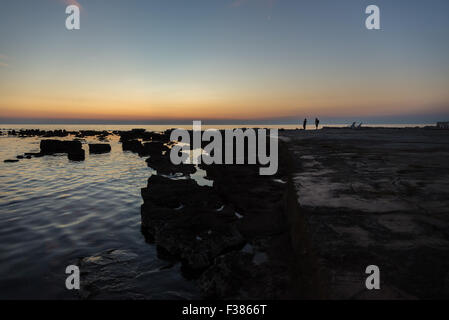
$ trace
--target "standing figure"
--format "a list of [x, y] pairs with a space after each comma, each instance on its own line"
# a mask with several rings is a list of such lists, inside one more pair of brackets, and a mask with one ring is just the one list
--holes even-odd
[[305, 118], [303, 122], [303, 129], [306, 130], [307, 122], [307, 118]]
[[318, 129], [319, 123], [320, 122], [318, 118], [317, 119], [316, 117], [315, 122], [316, 129]]

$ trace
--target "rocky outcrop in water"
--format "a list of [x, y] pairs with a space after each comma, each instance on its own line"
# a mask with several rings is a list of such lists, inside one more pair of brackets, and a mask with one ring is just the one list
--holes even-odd
[[8, 159], [4, 160], [4, 163], [14, 163], [20, 161], [17, 159]]
[[156, 170], [158, 174], [167, 175], [174, 175], [178, 173], [184, 175], [188, 175], [192, 174], [196, 172], [196, 167], [192, 164], [186, 164], [182, 163], [178, 165], [174, 165], [170, 159], [169, 153], [164, 154], [154, 154], [149, 157], [146, 161], [148, 166]]
[[89, 153], [92, 154], [98, 154], [109, 153], [111, 150], [111, 146], [108, 144], [89, 144]]
[[41, 140], [40, 145], [41, 154], [67, 153], [75, 153], [80, 149], [82, 149], [82, 145], [80, 141], [74, 140], [74, 141], [52, 140]]
[[168, 132], [160, 133], [152, 132], [148, 132], [143, 129], [134, 129], [130, 131], [117, 132], [120, 136], [120, 140], [122, 144], [123, 151], [129, 151], [137, 153], [141, 156], [161, 155], [163, 153], [168, 151], [169, 149], [165, 144], [170, 142]]
[[[193, 180], [187, 179], [177, 180], [153, 175], [148, 181], [148, 187], [142, 189], [142, 196], [144, 203], [141, 208], [142, 230], [148, 241], [155, 243], [162, 258], [166, 257], [177, 258], [182, 262], [185, 275], [195, 278], [205, 297], [222, 299], [261, 298], [283, 298], [295, 296], [294, 282], [289, 271], [294, 263], [291, 258], [291, 247], [285, 213], [285, 202], [284, 193], [286, 186], [281, 172], [276, 178], [259, 175], [258, 165], [202, 165], [207, 172], [208, 177], [214, 179], [214, 187], [200, 186]], [[150, 166], [155, 167], [160, 157], [151, 156], [147, 161]]]
[[70, 141], [54, 140], [41, 140], [40, 145], [41, 154], [46, 155], [54, 154], [59, 153], [65, 153], [68, 155], [68, 159], [74, 161], [83, 161], [85, 158], [85, 152], [82, 148], [81, 142], [77, 140]]
[[139, 149], [139, 156], [150, 156], [154, 155], [156, 156], [161, 155], [169, 151], [169, 149], [164, 143], [164, 142], [159, 141], [155, 141], [153, 142], [144, 142], [142, 146], [140, 151]]
[[[225, 223], [230, 220], [228, 216], [218, 211], [223, 205], [221, 201], [211, 188], [198, 186], [194, 180], [174, 180], [158, 176], [151, 176], [148, 182], [148, 188], [142, 188], [142, 196], [144, 200], [142, 207], [142, 226], [147, 233], [147, 237], [153, 240], [163, 253], [178, 257], [184, 264], [185, 269], [194, 273], [205, 269], [212, 263], [213, 259], [223, 253], [243, 246], [245, 242], [242, 236], [235, 226]], [[230, 216], [234, 220], [238, 219], [234, 216]]]
[[22, 129], [18, 131], [14, 130], [9, 131], [10, 136], [11, 135], [15, 135], [22, 138], [29, 137], [67, 137], [70, 133], [70, 132], [63, 129], [59, 130], [49, 130], [49, 131], [37, 129]]
[[68, 159], [72, 161], [84, 161], [85, 159], [85, 151], [82, 149], [76, 149], [78, 150], [69, 151], [71, 152], [67, 153]]
[[136, 153], [138, 153], [142, 148], [142, 143], [138, 140], [124, 140], [126, 141], [122, 141], [122, 147], [123, 151], [130, 151]]

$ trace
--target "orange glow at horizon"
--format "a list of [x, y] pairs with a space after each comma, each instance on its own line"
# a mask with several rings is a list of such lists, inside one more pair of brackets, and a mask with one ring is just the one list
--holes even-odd
[[229, 92], [224, 91], [191, 88], [181, 92], [155, 93], [141, 92], [134, 87], [128, 91], [108, 90], [89, 90], [85, 88], [72, 92], [61, 87], [47, 94], [40, 88], [33, 87], [23, 91], [16, 89], [1, 93], [0, 100], [0, 118], [70, 119], [95, 120], [157, 120], [226, 119], [233, 120], [312, 116], [348, 116], [393, 115], [398, 114], [406, 107], [408, 112], [419, 112], [428, 100], [444, 105], [446, 98], [445, 94], [429, 96], [425, 94], [404, 94], [397, 88], [393, 91], [384, 90], [381, 95], [368, 96], [368, 91], [361, 89], [351, 92], [337, 88], [325, 91], [311, 89], [301, 92], [284, 91], [280, 90], [269, 92], [245, 92], [234, 90]]

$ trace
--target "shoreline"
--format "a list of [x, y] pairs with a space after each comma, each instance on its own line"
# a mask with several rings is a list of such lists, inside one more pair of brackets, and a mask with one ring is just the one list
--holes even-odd
[[[448, 297], [449, 247], [449, 220], [444, 215], [448, 203], [445, 186], [449, 183], [449, 168], [443, 163], [449, 154], [449, 131], [430, 128], [326, 128], [321, 130], [279, 130], [279, 172], [274, 176], [258, 176], [257, 165], [201, 165], [196, 168], [192, 165], [172, 166], [166, 155], [170, 144], [168, 131], [159, 133], [140, 130], [111, 132], [120, 137], [123, 151], [132, 152], [147, 158], [147, 165], [163, 175], [152, 175], [142, 193], [143, 203], [141, 211], [142, 232], [147, 242], [155, 245], [162, 260], [182, 262], [180, 272], [201, 290], [203, 298], [212, 299], [401, 299]], [[120, 278], [123, 262], [141, 270], [132, 253], [112, 248], [96, 256], [81, 258], [78, 263], [89, 272], [81, 297], [85, 299], [108, 298], [107, 286], [97, 286], [106, 271]], [[21, 135], [55, 139], [96, 137], [101, 145], [107, 143], [109, 131], [47, 132], [29, 130]], [[363, 287], [365, 278], [364, 267], [376, 263], [381, 265], [383, 290], [367, 292]], [[178, 174], [187, 178], [199, 169], [204, 170], [206, 179], [213, 181], [212, 187], [200, 186], [191, 180], [167, 178]], [[93, 257], [107, 260], [109, 269], [105, 270], [94, 263]], [[138, 284], [132, 279], [123, 279], [133, 284], [126, 289], [132, 292]], [[406, 259], [414, 273], [399, 266]], [[428, 196], [430, 185], [433, 195]], [[422, 265], [423, 261], [429, 261], [429, 265]], [[144, 294], [133, 298], [145, 298]], [[109, 151], [99, 148], [100, 153]]]

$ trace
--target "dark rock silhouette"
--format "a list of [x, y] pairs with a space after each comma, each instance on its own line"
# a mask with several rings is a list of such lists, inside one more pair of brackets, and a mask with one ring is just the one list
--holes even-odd
[[143, 144], [141, 149], [139, 151], [139, 156], [143, 156], [160, 155], [164, 152], [168, 152], [170, 149], [166, 146], [165, 146], [163, 142], [159, 141], [155, 141], [153, 142], [147, 142]]
[[[148, 242], [154, 243], [157, 247], [160, 258], [180, 259], [185, 275], [196, 278], [199, 287], [206, 298], [230, 299], [249, 298], [271, 298], [290, 297], [294, 295], [294, 283], [289, 272], [291, 251], [284, 209], [284, 195], [286, 184], [280, 183], [271, 177], [260, 176], [258, 165], [206, 165], [202, 164], [201, 168], [207, 171], [207, 177], [214, 179], [214, 187], [200, 186], [192, 179], [173, 179], [153, 175], [148, 181], [148, 187], [141, 190], [144, 203], [141, 208], [142, 231]], [[172, 166], [168, 154], [162, 155], [155, 152], [147, 161], [149, 165], [159, 171], [180, 172], [182, 166]], [[281, 169], [277, 180], [286, 181]]]
[[75, 136], [78, 138], [83, 138], [88, 137], [97, 136], [99, 140], [104, 140], [109, 134], [109, 132], [104, 130], [105, 131], [87, 130], [80, 130], [79, 132], [75, 133]]
[[49, 131], [37, 129], [22, 129], [18, 131], [13, 130], [11, 131], [11, 135], [16, 135], [20, 137], [31, 137], [35, 136], [48, 137], [65, 137], [67, 136], [71, 133], [63, 129], [61, 130], [49, 130]]
[[166, 130], [166, 131], [162, 133], [145, 131], [145, 129], [134, 129], [130, 131], [113, 131], [113, 133], [119, 135], [120, 137], [120, 141], [122, 142], [130, 140], [136, 140], [140, 139], [143, 141], [154, 141], [169, 142], [171, 130]]
[[4, 160], [4, 163], [14, 163], [20, 161], [17, 159], [8, 159]]
[[68, 155], [68, 159], [72, 161], [81, 161], [85, 160], [85, 151], [82, 149], [78, 149], [76, 150], [72, 150], [66, 155]]
[[92, 154], [96, 154], [109, 153], [111, 150], [111, 146], [108, 144], [89, 144], [89, 153]]
[[172, 175], [178, 173], [182, 173], [183, 175], [187, 175], [192, 174], [196, 172], [196, 167], [192, 164], [186, 164], [182, 163], [178, 165], [175, 165], [171, 162], [169, 153], [163, 154], [165, 155], [159, 154], [154, 154], [149, 157], [146, 161], [149, 167], [154, 168], [159, 174], [168, 175]]
[[72, 141], [52, 140], [41, 140], [40, 145], [41, 154], [67, 153], [79, 153], [79, 150], [83, 148], [82, 147], [81, 142], [76, 140]]
[[122, 147], [123, 151], [131, 151], [137, 153], [139, 153], [142, 149], [142, 143], [138, 140], [124, 140], [126, 141], [122, 141]]
[[147, 233], [147, 238], [152, 239], [163, 254], [178, 257], [183, 263], [185, 269], [189, 272], [195, 273], [203, 270], [209, 266], [217, 256], [231, 250], [240, 248], [244, 245], [245, 241], [235, 225], [225, 223], [230, 218], [236, 222], [237, 217], [230, 215], [221, 214], [217, 211], [222, 205], [221, 201], [211, 188], [197, 185], [194, 180], [174, 180], [158, 176], [152, 176], [148, 181], [148, 187], [141, 190], [144, 201], [141, 212], [142, 218], [142, 226]]
[[59, 153], [65, 153], [68, 155], [68, 159], [74, 161], [83, 161], [85, 158], [85, 152], [82, 148], [81, 142], [77, 140], [70, 141], [54, 140], [41, 140], [40, 144], [41, 154], [43, 155], [47, 155]]

